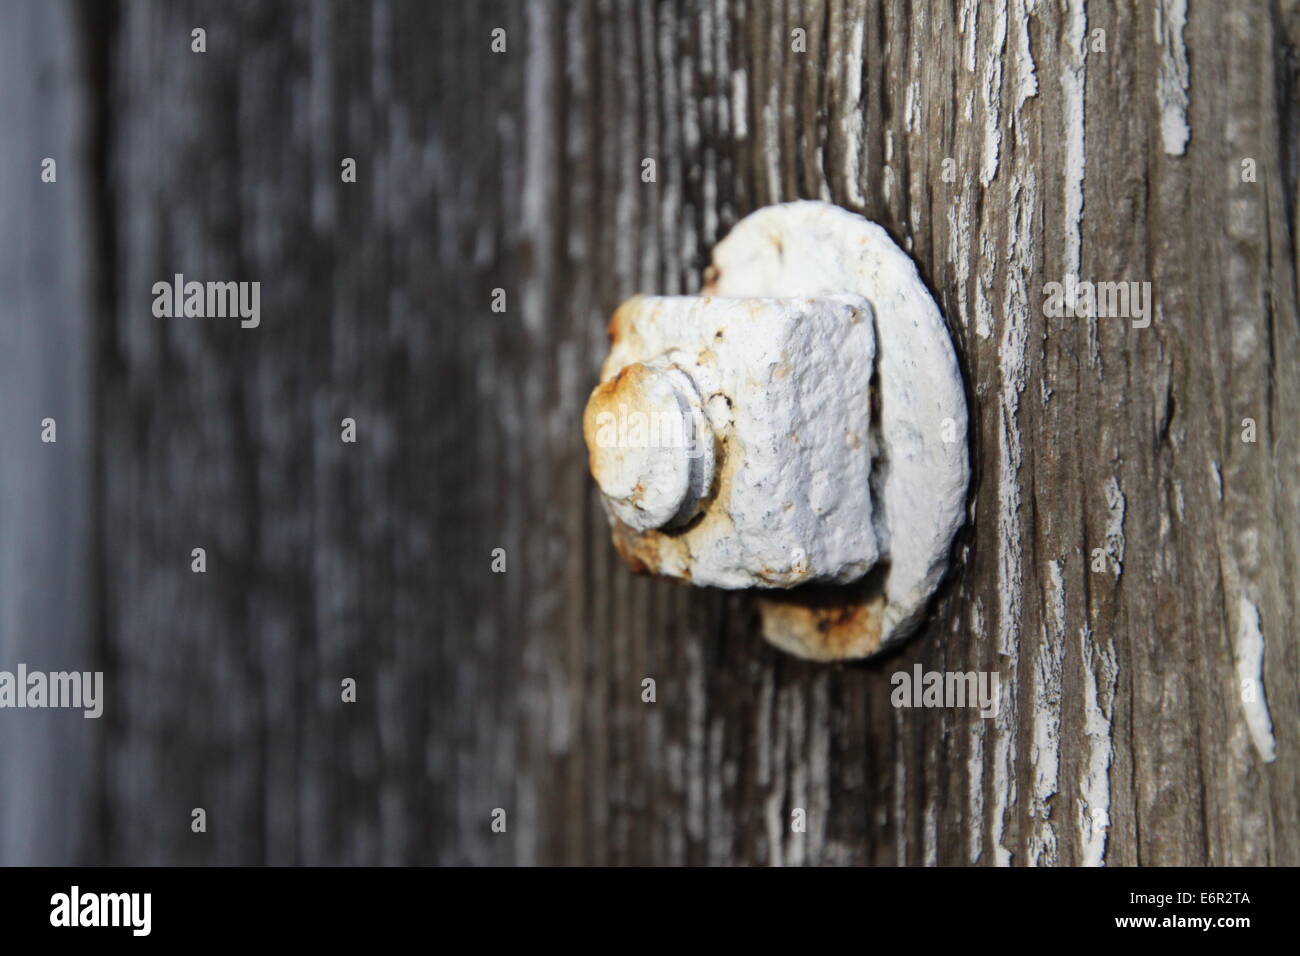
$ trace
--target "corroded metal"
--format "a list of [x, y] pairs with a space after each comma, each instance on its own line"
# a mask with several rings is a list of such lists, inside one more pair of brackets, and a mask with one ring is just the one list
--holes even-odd
[[952, 539], [963, 520], [968, 476], [965, 395], [947, 328], [914, 265], [878, 225], [826, 203], [800, 202], [764, 209], [742, 221], [716, 249], [701, 296], [635, 297], [619, 308], [610, 323], [611, 349], [583, 420], [593, 469], [610, 515], [614, 544], [632, 568], [713, 587], [760, 588], [765, 637], [793, 654], [823, 660], [864, 657], [903, 637], [915, 626], [946, 568]]

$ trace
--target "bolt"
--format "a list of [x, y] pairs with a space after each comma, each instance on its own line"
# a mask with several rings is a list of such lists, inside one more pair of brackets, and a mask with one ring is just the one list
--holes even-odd
[[[610, 351], [583, 419], [591, 466], [611, 520], [613, 543], [631, 567], [704, 586], [762, 589], [763, 633], [770, 641], [800, 656], [822, 660], [867, 657], [916, 629], [948, 564], [953, 538], [965, 519], [969, 472], [965, 394], [954, 346], [941, 312], [911, 259], [878, 224], [825, 203], [804, 201], [770, 207], [745, 218], [714, 249], [700, 296], [638, 296], [620, 306], [610, 321]], [[843, 586], [828, 595], [801, 585]], [[714, 479], [714, 443], [721, 458]]]
[[684, 524], [695, 515], [713, 480], [713, 434], [695, 386], [685, 373], [663, 358], [647, 363], [633, 363], [593, 391], [584, 414], [584, 436], [588, 445], [591, 473], [618, 519], [640, 532]]

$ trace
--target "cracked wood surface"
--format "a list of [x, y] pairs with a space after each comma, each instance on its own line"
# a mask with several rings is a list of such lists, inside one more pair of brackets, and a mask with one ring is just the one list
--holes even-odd
[[[96, 461], [83, 582], [97, 597], [92, 618], [37, 635], [87, 653], [106, 671], [107, 715], [92, 728], [82, 787], [61, 787], [29, 753], [24, 764], [68, 810], [91, 814], [80, 858], [117, 863], [1300, 863], [1300, 672], [1295, 637], [1300, 524], [1299, 371], [1295, 241], [1300, 17], [1294, 3], [1110, 5], [1045, 1], [587, 3], [95, 5], [70, 27], [90, 51], [77, 74], [99, 109], [83, 164], [99, 283], [86, 291], [95, 433], [60, 436], [58, 451]], [[693, 292], [713, 244], [750, 210], [791, 198], [825, 198], [880, 222], [914, 257], [953, 329], [971, 399], [972, 516], [926, 628], [883, 662], [838, 668], [795, 661], [761, 641], [753, 599], [630, 576], [614, 553], [586, 466], [580, 416], [604, 353], [607, 317], [629, 294]], [[150, 286], [174, 275], [262, 282], [262, 326], [151, 317]], [[925, 670], [997, 670], [1004, 688], [999, 713], [891, 707], [892, 673]], [[1150, 281], [1153, 322], [1045, 317], [1043, 286], [1073, 273], [1092, 281]], [[1275, 760], [1252, 734], [1239, 679], [1252, 673], [1257, 633]], [[1, 593], [56, 593], [47, 566], [7, 563]], [[40, 189], [35, 115], [2, 148]], [[54, 534], [43, 510], [5, 501], [0, 516], [29, 535]], [[7, 418], [20, 467], [37, 426]], [[0, 843], [13, 860], [58, 844], [51, 830], [30, 844]], [[194, 806], [208, 810], [207, 838], [188, 832]], [[339, 680], [357, 678], [358, 703], [339, 703]], [[343, 156], [357, 158], [358, 183], [338, 182]], [[71, 228], [53, 213], [33, 220], [36, 232]], [[194, 546], [208, 548], [207, 575], [188, 568]], [[190, 53], [192, 27], [206, 27], [208, 53]], [[357, 419], [357, 444], [339, 442], [342, 417]], [[489, 52], [492, 28], [507, 29], [507, 52]], [[508, 573], [490, 572], [496, 547], [507, 549]], [[806, 54], [790, 51], [793, 29], [807, 30]], [[507, 810], [506, 834], [489, 829], [495, 807]], [[5, 394], [37, 384], [6, 372]], [[507, 290], [507, 313], [489, 310], [495, 288]], [[1257, 421], [1258, 442], [1241, 441], [1243, 418]], [[656, 159], [657, 183], [640, 180], [645, 157]]]

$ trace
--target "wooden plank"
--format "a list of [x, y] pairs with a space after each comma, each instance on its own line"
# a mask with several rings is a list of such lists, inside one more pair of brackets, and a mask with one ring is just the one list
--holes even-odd
[[[99, 670], [95, 603], [93, 473], [97, 434], [93, 389], [94, 184], [91, 179], [89, 83], [71, 7], [21, 1], [0, 8], [0, 129], [6, 130], [0, 156], [0, 372], [0, 670], [14, 675], [22, 664], [34, 672]], [[104, 720], [86, 720], [81, 710], [5, 710], [0, 713], [0, 860], [9, 865], [68, 864], [94, 851], [93, 819], [98, 748], [104, 737]], [[45, 419], [53, 419], [53, 442], [43, 442]]]
[[[127, 5], [101, 35], [109, 56], [106, 205], [118, 211], [106, 253], [115, 291], [100, 353], [107, 648], [123, 697], [103, 754], [104, 858], [117, 862], [426, 863], [1299, 863], [1296, 641], [1297, 518], [1296, 6], [1128, 5], [830, 0], [586, 3]], [[632, 578], [616, 561], [584, 462], [579, 416], [604, 351], [604, 320], [625, 295], [695, 290], [712, 244], [752, 208], [798, 197], [826, 198], [881, 222], [915, 257], [954, 329], [972, 401], [973, 519], [925, 634], [881, 662], [841, 668], [799, 663], [762, 644], [750, 598]], [[262, 283], [262, 325], [151, 316], [151, 284], [174, 275]], [[1005, 691], [999, 714], [891, 707], [891, 675], [913, 668], [998, 671]], [[1067, 278], [1151, 283], [1152, 323], [1045, 315], [1044, 286]], [[1235, 652], [1249, 650], [1257, 626], [1275, 757], [1249, 727]], [[208, 834], [189, 833], [194, 806], [208, 809]], [[357, 158], [358, 183], [339, 182], [342, 157]], [[340, 702], [339, 680], [357, 678], [358, 703]], [[194, 546], [208, 548], [207, 574], [189, 571]], [[341, 418], [357, 419], [357, 444], [339, 441]], [[195, 26], [207, 29], [207, 53], [189, 50]], [[507, 549], [508, 573], [490, 571], [496, 547]], [[493, 809], [507, 810], [507, 832], [491, 832]], [[1242, 419], [1256, 420], [1258, 442], [1242, 442]]]

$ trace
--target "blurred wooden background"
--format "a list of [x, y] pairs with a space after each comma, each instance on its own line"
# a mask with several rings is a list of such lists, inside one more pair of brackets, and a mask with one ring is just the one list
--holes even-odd
[[[108, 697], [101, 721], [66, 712], [0, 712], [0, 862], [229, 863], [1300, 864], [1300, 664], [1295, 637], [1300, 521], [1296, 195], [1300, 21], [1295, 2], [1211, 4], [871, 0], [44, 4], [0, 6], [0, 667], [103, 669]], [[579, 417], [604, 353], [606, 316], [629, 294], [693, 292], [713, 243], [753, 208], [798, 197], [825, 198], [878, 220], [913, 254], [954, 330], [972, 398], [973, 516], [927, 630], [886, 660], [842, 668], [798, 662], [763, 644], [750, 598], [632, 577], [616, 560], [585, 464]], [[999, 671], [1006, 695], [1000, 715], [890, 707], [891, 674], [913, 667]], [[262, 322], [153, 318], [151, 286], [173, 277], [261, 282]], [[1043, 285], [1066, 277], [1151, 282], [1154, 322], [1045, 317]], [[1235, 655], [1259, 622], [1275, 761], [1248, 731]], [[58, 419], [58, 444], [39, 443], [44, 416]], [[58, 158], [57, 184], [39, 182], [44, 156]], [[207, 574], [190, 572], [193, 547], [207, 549]], [[339, 182], [343, 157], [356, 158], [357, 183]], [[491, 573], [492, 549], [507, 549], [507, 574]], [[357, 420], [357, 443], [340, 442], [342, 418]], [[207, 810], [207, 833], [190, 832], [193, 807]], [[357, 703], [340, 702], [344, 677], [358, 681]], [[656, 679], [657, 703], [641, 702], [642, 678]], [[642, 159], [656, 159], [657, 182], [641, 182]]]

